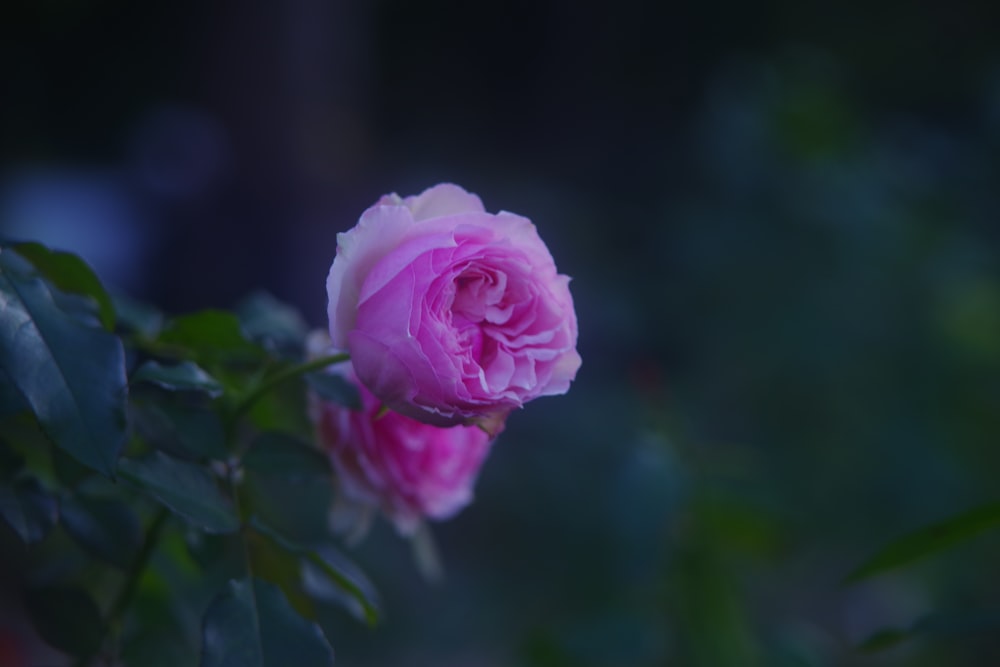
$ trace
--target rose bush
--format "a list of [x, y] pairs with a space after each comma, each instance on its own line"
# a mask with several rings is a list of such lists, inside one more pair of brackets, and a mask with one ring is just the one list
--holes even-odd
[[576, 350], [577, 322], [567, 276], [558, 273], [551, 255], [529, 219], [507, 212], [487, 213], [478, 197], [453, 184], [439, 184], [414, 197], [387, 195], [366, 211], [353, 229], [338, 236], [337, 252], [327, 280], [330, 333], [334, 347], [349, 350], [359, 380], [387, 407], [424, 422], [440, 426], [475, 423], [495, 432], [510, 411], [539, 396], [565, 393], [582, 362]]
[[[336, 471], [342, 502], [351, 507], [376, 507], [381, 509], [403, 534], [412, 534], [423, 518], [444, 519], [452, 516], [471, 501], [473, 487], [480, 468], [489, 451], [492, 438], [476, 426], [435, 427], [390, 411], [382, 414], [381, 401], [362, 386], [360, 390], [362, 408], [354, 410], [333, 402], [311, 397], [311, 413], [321, 445], [329, 455]], [[357, 379], [348, 363], [328, 369], [356, 383]]]

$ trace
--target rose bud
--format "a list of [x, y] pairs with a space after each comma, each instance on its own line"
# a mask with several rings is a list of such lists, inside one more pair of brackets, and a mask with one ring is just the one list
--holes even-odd
[[[380, 400], [363, 386], [359, 386], [361, 409], [354, 409], [310, 395], [310, 412], [321, 446], [329, 454], [337, 476], [340, 506], [354, 513], [353, 523], [363, 523], [368, 509], [379, 508], [391, 519], [402, 534], [412, 535], [424, 517], [441, 520], [450, 517], [472, 501], [474, 484], [480, 468], [489, 451], [492, 437], [476, 426], [436, 427], [384, 409]], [[327, 372], [336, 373], [357, 385], [357, 379], [349, 362], [331, 367]]]

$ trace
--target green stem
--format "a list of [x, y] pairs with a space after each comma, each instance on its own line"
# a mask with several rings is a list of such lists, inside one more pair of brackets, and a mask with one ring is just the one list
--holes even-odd
[[236, 513], [240, 520], [239, 537], [239, 542], [242, 553], [244, 568], [247, 579], [252, 582], [253, 578], [252, 566], [247, 538], [248, 526], [243, 514], [239, 485], [237, 481], [237, 469], [230, 467], [227, 477], [231, 495]]
[[231, 414], [231, 418], [233, 421], [248, 410], [261, 398], [276, 387], [290, 379], [346, 361], [351, 357], [346, 353], [339, 354], [322, 357], [293, 366], [274, 374], [258, 385], [255, 389], [238, 401]]
[[[111, 606], [107, 617], [102, 626], [102, 635], [96, 646], [100, 647], [103, 643], [111, 629], [119, 624], [132, 601], [138, 586], [139, 581], [156, 546], [163, 528], [169, 515], [169, 511], [165, 508], [161, 508], [154, 517], [150, 524], [140, 549], [127, 574], [125, 582]], [[81, 655], [77, 663], [77, 667], [85, 667], [92, 659], [94, 655]]]
[[140, 579], [156, 546], [163, 528], [171, 513], [165, 508], [161, 508], [150, 523], [145, 539], [129, 573], [126, 583], [112, 607], [110, 619], [115, 620], [121, 617], [133, 598]]

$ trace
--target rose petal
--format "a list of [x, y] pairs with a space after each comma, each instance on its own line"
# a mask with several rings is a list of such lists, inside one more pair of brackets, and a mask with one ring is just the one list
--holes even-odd
[[338, 235], [337, 253], [327, 278], [329, 328], [332, 344], [339, 348], [347, 348], [347, 333], [354, 327], [357, 305], [362, 286], [375, 264], [397, 244], [414, 222], [410, 210], [402, 206], [376, 206], [367, 210], [353, 229]]
[[[311, 397], [314, 408], [311, 412], [317, 422], [318, 432], [337, 472], [339, 492], [349, 503], [380, 506], [403, 534], [411, 534], [424, 517], [442, 519], [452, 516], [472, 500], [472, 489], [481, 466], [489, 452], [492, 436], [476, 427], [437, 428], [392, 412], [381, 414], [381, 401], [365, 388], [361, 386], [362, 410], [353, 410]], [[331, 369], [352, 381], [357, 381], [349, 365]], [[494, 433], [502, 429], [501, 419]]]
[[485, 212], [484, 207], [479, 197], [454, 184], [448, 183], [442, 183], [427, 189], [419, 195], [407, 197], [403, 201], [411, 210], [415, 220], [420, 221], [432, 218], [468, 212]]

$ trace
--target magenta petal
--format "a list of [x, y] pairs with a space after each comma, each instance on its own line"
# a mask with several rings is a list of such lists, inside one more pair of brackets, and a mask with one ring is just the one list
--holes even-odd
[[[312, 414], [317, 423], [317, 432], [337, 471], [339, 493], [352, 502], [378, 506], [389, 516], [402, 534], [412, 533], [423, 517], [442, 519], [452, 516], [471, 501], [478, 471], [489, 452], [492, 436], [477, 427], [436, 428], [394, 412], [382, 413], [380, 400], [362, 386], [362, 410], [352, 410], [311, 396]], [[355, 379], [348, 366], [333, 369], [350, 380]], [[497, 432], [503, 427], [500, 420]]]
[[377, 262], [394, 247], [414, 222], [408, 209], [401, 206], [376, 206], [365, 212], [357, 226], [348, 232], [338, 235], [337, 255], [331, 267], [327, 280], [329, 326], [331, 341], [335, 347], [343, 349], [347, 346], [346, 335], [353, 327], [362, 286]]

